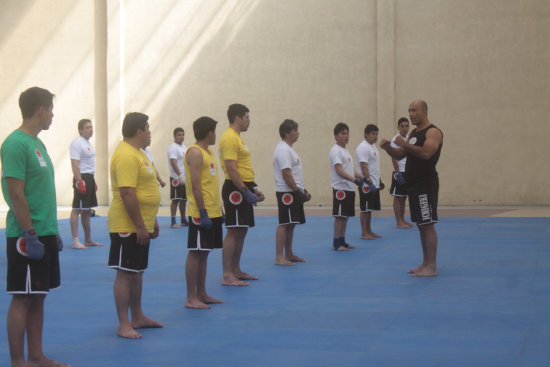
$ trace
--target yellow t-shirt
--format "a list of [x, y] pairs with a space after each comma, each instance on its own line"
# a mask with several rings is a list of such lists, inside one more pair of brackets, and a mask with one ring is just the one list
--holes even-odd
[[144, 152], [135, 148], [122, 140], [115, 150], [111, 158], [110, 163], [111, 188], [113, 195], [113, 199], [110, 206], [108, 214], [108, 228], [110, 233], [125, 232], [136, 233], [136, 228], [125, 209], [119, 190], [120, 187], [132, 187], [136, 189], [136, 194], [139, 205], [140, 212], [147, 229], [150, 233], [154, 232], [154, 225], [157, 213], [160, 203], [160, 193], [156, 179], [156, 171]]
[[251, 159], [250, 150], [240, 135], [231, 128], [228, 128], [221, 137], [219, 145], [220, 160], [226, 179], [230, 179], [225, 166], [224, 160], [233, 160], [237, 162], [237, 170], [244, 182], [254, 182], [254, 173]]
[[[216, 160], [211, 149], [205, 150], [197, 145], [192, 145], [187, 150], [187, 152], [193, 148], [197, 148], [201, 151], [203, 159], [200, 174], [201, 190], [205, 207], [210, 218], [222, 217], [220, 194], [218, 183], [218, 177]], [[199, 212], [192, 189], [190, 169], [186, 156], [184, 160], [186, 175], [186, 194], [188, 201], [186, 211], [186, 215], [196, 218], [200, 217]]]

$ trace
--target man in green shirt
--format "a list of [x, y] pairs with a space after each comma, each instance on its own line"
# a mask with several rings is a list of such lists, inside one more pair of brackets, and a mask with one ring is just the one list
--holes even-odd
[[50, 360], [42, 352], [42, 336], [44, 305], [44, 300], [50, 289], [60, 287], [60, 275], [58, 251], [63, 247], [58, 235], [56, 197], [53, 166], [45, 146], [37, 135], [43, 130], [48, 130], [52, 122], [53, 114], [53, 94], [43, 88], [33, 87], [20, 94], [19, 103], [23, 119], [21, 126], [6, 138], [0, 150], [2, 166], [2, 189], [5, 200], [9, 207], [6, 220], [7, 252], [7, 292], [13, 295], [7, 317], [7, 330], [12, 366], [26, 366], [24, 351], [25, 333], [27, 337], [28, 361], [29, 365], [64, 366], [68, 365]]

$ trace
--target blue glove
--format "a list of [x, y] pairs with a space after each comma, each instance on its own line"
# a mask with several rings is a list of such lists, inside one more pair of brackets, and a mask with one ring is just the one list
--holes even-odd
[[252, 205], [257, 203], [259, 200], [256, 194], [252, 193], [248, 188], [245, 188], [245, 190], [243, 192], [244, 197], [248, 204]]
[[56, 235], [57, 240], [58, 250], [60, 253], [63, 249], [63, 242], [59, 234]]
[[405, 181], [404, 176], [402, 172], [394, 172], [394, 177], [398, 185], [399, 184], [404, 184]]
[[203, 228], [208, 229], [212, 227], [212, 222], [207, 213], [206, 209], [200, 209], [199, 211], [200, 215], [200, 219], [201, 225]]
[[[371, 183], [369, 183], [368, 178], [364, 177], [362, 183], [362, 187], [364, 184], [365, 188], [362, 189], [364, 193], [374, 193], [378, 191], [378, 190], [371, 180]], [[366, 187], [367, 189], [365, 190]]]
[[357, 178], [355, 178], [353, 182], [355, 184], [359, 187], [361, 187], [363, 185], [363, 181]]
[[372, 193], [376, 193], [378, 190], [378, 188], [372, 183], [371, 183], [367, 186], [369, 186], [369, 192]]
[[27, 256], [33, 260], [41, 260], [44, 256], [44, 244], [39, 241], [38, 237], [33, 227], [23, 232], [26, 243]]

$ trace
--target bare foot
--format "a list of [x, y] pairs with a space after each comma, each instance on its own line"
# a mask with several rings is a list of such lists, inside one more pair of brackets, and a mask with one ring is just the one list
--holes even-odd
[[341, 246], [337, 248], [336, 249], [333, 245], [332, 250], [335, 251], [349, 251], [349, 248], [343, 247], [345, 246]]
[[377, 234], [373, 232], [370, 232], [366, 235], [371, 236], [375, 238], [381, 238], [382, 236]]
[[199, 300], [204, 303], [207, 304], [219, 304], [223, 303], [223, 300], [213, 298], [206, 294], [206, 295], [199, 296]]
[[176, 223], [172, 225], [171, 228], [174, 229], [178, 229], [182, 227], [178, 224]]
[[75, 249], [88, 249], [88, 247], [84, 245], [79, 241], [76, 241], [72, 243], [72, 248]]
[[369, 235], [364, 235], [366, 236], [361, 236], [360, 239], [367, 240], [374, 240], [377, 238]]
[[347, 243], [346, 243], [342, 246], [348, 249], [356, 249], [356, 246], [351, 245]]
[[147, 317], [143, 317], [143, 318], [135, 320], [132, 320], [131, 326], [135, 329], [146, 328], [162, 328], [163, 324], [155, 320], [151, 319]]
[[257, 279], [259, 278], [241, 271], [240, 272], [236, 272], [236, 276], [241, 280], [259, 280]]
[[131, 327], [127, 328], [119, 328], [118, 333], [117, 331], [117, 336], [124, 338], [133, 339], [138, 339], [142, 338], [142, 335], [137, 332], [136, 330]]
[[415, 268], [408, 271], [409, 274], [413, 274], [421, 270], [421, 269], [425, 266], [422, 264], [420, 265]]
[[407, 229], [412, 227], [412, 225], [409, 225], [405, 223], [399, 223], [398, 225], [397, 223], [395, 227], [398, 228], [403, 229]]
[[88, 246], [102, 246], [104, 245], [93, 240], [88, 240], [90, 241], [86, 241], [85, 245]]
[[416, 272], [411, 276], [416, 277], [431, 277], [436, 276], [438, 275], [437, 270], [431, 267], [425, 267], [420, 270]]
[[290, 255], [292, 256], [286, 256], [286, 259], [291, 261], [294, 262], [306, 262], [306, 259], [301, 258], [295, 255]]
[[247, 286], [250, 284], [249, 283], [238, 279], [238, 278], [232, 275], [230, 276], [224, 276], [223, 275], [221, 284], [227, 286]]
[[286, 266], [294, 266], [295, 264], [295, 263], [291, 261], [286, 259], [287, 258], [281, 257], [283, 258], [276, 258], [275, 263], [275, 265]]
[[39, 367], [70, 367], [70, 365], [52, 360], [45, 357], [46, 356], [41, 356], [43, 357], [39, 359], [30, 359], [30, 357], [27, 365], [26, 363], [26, 366]]
[[194, 300], [187, 299], [184, 305], [185, 305], [186, 308], [199, 309], [210, 309], [211, 307], [201, 301], [197, 299], [192, 299]]

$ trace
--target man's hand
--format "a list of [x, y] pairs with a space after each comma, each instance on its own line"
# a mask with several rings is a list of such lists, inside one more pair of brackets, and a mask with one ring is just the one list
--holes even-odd
[[206, 209], [201, 209], [199, 210], [200, 216], [200, 222], [202, 227], [206, 229], [208, 229], [212, 227], [212, 222], [207, 213]]
[[400, 147], [403, 147], [406, 143], [406, 141], [399, 135], [395, 138], [394, 143]]
[[33, 260], [41, 260], [44, 256], [44, 244], [40, 242], [34, 228], [29, 229], [24, 231], [23, 234], [26, 246], [26, 253], [29, 258]]
[[248, 204], [252, 205], [258, 203], [256, 202], [260, 201], [258, 196], [250, 191], [248, 188], [244, 188], [246, 189], [242, 192], [244, 197]]
[[76, 183], [77, 185], [77, 190], [80, 192], [78, 193], [85, 194], [86, 192], [86, 186], [84, 181], [81, 177], [81, 179], [78, 179]]
[[160, 231], [158, 222], [155, 218], [154, 231], [154, 232], [149, 234], [150, 239], [154, 239], [158, 238]]
[[137, 227], [136, 232], [137, 240], [137, 244], [140, 245], [145, 245], [149, 244], [150, 239], [150, 235], [146, 227], [142, 226], [143, 227]]

